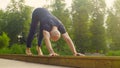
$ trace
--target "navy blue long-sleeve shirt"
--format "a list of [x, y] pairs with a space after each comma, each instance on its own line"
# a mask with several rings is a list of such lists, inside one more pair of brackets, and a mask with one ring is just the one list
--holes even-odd
[[47, 9], [43, 8], [38, 8], [34, 10], [32, 14], [32, 20], [29, 35], [28, 33], [27, 43], [27, 47], [31, 47], [31, 43], [34, 37], [35, 32], [36, 34], [36, 29], [39, 22], [40, 22], [40, 25], [38, 37], [38, 45], [40, 46], [42, 42], [43, 36], [43, 30], [45, 30], [49, 32], [51, 31], [53, 26], [56, 26], [60, 32], [62, 34], [66, 32], [65, 28], [61, 22], [60, 20], [59, 20], [48, 11]]

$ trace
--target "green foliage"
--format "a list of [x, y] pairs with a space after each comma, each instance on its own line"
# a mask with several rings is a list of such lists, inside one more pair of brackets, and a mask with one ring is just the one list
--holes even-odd
[[72, 22], [71, 22], [69, 9], [65, 8], [65, 4], [66, 6], [65, 1], [66, 0], [54, 0], [54, 2], [52, 3], [50, 8], [52, 8], [52, 11], [53, 15], [54, 15], [63, 23], [65, 27], [68, 31], [68, 33], [71, 26], [72, 26]]
[[94, 0], [96, 1], [92, 1], [91, 4], [93, 4], [93, 8], [94, 8], [91, 15], [91, 22], [90, 27], [91, 37], [90, 35], [91, 43], [91, 49], [95, 50], [96, 52], [100, 52], [102, 49], [104, 53], [105, 52], [107, 48], [106, 44], [107, 46], [106, 41], [106, 35], [105, 31], [104, 22], [105, 18], [104, 20], [105, 13], [104, 15], [105, 11], [105, 1], [103, 0]]
[[[48, 55], [49, 53], [49, 52], [46, 46], [44, 40], [41, 47], [41, 49], [44, 55]], [[52, 45], [53, 47], [53, 44]]]
[[[98, 52], [102, 53], [106, 51], [107, 49], [106, 45], [107, 45], [109, 45], [110, 49], [111, 50], [119, 50], [120, 48], [120, 41], [119, 43], [120, 37], [120, 0], [115, 0], [114, 6], [113, 4], [114, 9], [108, 9], [108, 11], [109, 12], [106, 12], [106, 7], [105, 0], [72, 0], [73, 2], [71, 7], [70, 8], [66, 8], [65, 5], [65, 0], [53, 0], [50, 6], [48, 7], [55, 16], [63, 23], [67, 30], [67, 31], [71, 37], [72, 36], [74, 42], [76, 46], [78, 52]], [[18, 40], [17, 41], [17, 36], [20, 35], [24, 37], [26, 39], [27, 36], [29, 31], [30, 23], [31, 19], [32, 9], [30, 6], [25, 5], [25, 0], [21, 0], [17, 1], [15, 0], [11, 0], [11, 1], [7, 8], [6, 7], [6, 11], [0, 10], [0, 33], [5, 32], [0, 37], [0, 55], [1, 53], [8, 54], [6, 53], [13, 54], [24, 54], [25, 52], [25, 45], [16, 44]], [[57, 42], [52, 42], [53, 49], [58, 53], [61, 55], [70, 55], [72, 54], [68, 46], [63, 40], [64, 39], [61, 39]], [[32, 43], [33, 47], [32, 45], [31, 51], [35, 54], [37, 54], [36, 48], [37, 44], [37, 39], [35, 38]], [[115, 56], [120, 54], [120, 51], [109, 51], [107, 54], [108, 55]], [[44, 42], [42, 45], [42, 50], [44, 54], [49, 54], [47, 49]], [[11, 43], [13, 44], [11, 48], [7, 48], [8, 45], [9, 47], [9, 38], [11, 39], [10, 42]], [[108, 13], [108, 15], [107, 19], [106, 18], [106, 13]], [[107, 44], [106, 43], [106, 36], [107, 36], [107, 40]], [[106, 22], [106, 25], [104, 28], [104, 26], [104, 25]], [[108, 34], [106, 35], [105, 30], [107, 33]], [[107, 21], [105, 22], [105, 21], [106, 19]], [[105, 28], [106, 27], [108, 28], [105, 29]], [[6, 32], [7, 34], [7, 35], [5, 34]]]
[[73, 0], [72, 9], [72, 14], [73, 28], [72, 28], [74, 32], [73, 31], [75, 45], [76, 45], [78, 52], [83, 52], [87, 51], [90, 45], [88, 44], [90, 44], [89, 39], [88, 24], [88, 19], [89, 17], [88, 15], [89, 11], [88, 10], [89, 6], [88, 8], [89, 3], [88, 0], [82, 1], [84, 0]]
[[7, 7], [7, 9], [4, 13], [3, 18], [1, 18], [2, 20], [2, 22], [1, 22], [3, 26], [1, 29], [3, 31], [7, 33], [11, 40], [10, 43], [14, 43], [13, 44], [17, 42], [17, 38], [19, 34], [20, 36], [20, 34], [26, 38], [26, 36], [29, 30], [28, 31], [29, 27], [28, 27], [30, 22], [31, 12], [32, 8], [28, 6], [27, 7], [24, 3], [24, 0], [14, 1], [16, 0], [11, 0], [11, 2]]
[[0, 54], [12, 54], [10, 48], [6, 47], [1, 49], [0, 50]]
[[72, 53], [69, 47], [67, 46], [69, 45], [59, 45], [56, 47], [60, 47], [58, 48], [54, 47], [55, 52], [59, 54], [60, 55], [64, 55], [64, 56], [68, 55], [72, 55]]
[[[52, 42], [54, 43], [52, 44], [53, 48], [55, 51], [56, 52], [61, 55], [71, 55], [72, 53], [69, 47], [68, 48], [68, 44], [64, 42], [66, 41], [62, 40], [64, 39], [60, 39], [56, 44], [56, 42]], [[64, 43], [64, 44], [63, 45], [63, 43]]]
[[108, 56], [120, 56], [120, 50], [116, 50], [118, 51], [110, 51], [105, 55]]
[[6, 33], [3, 32], [1, 36], [0, 37], [0, 48], [3, 48], [8, 46], [9, 44], [10, 39], [9, 38]]
[[0, 54], [25, 54], [25, 45], [15, 44], [14, 44], [10, 47], [5, 47], [1, 49], [0, 50]]
[[11, 53], [14, 54], [25, 54], [25, 46], [23, 45], [15, 44], [14, 43], [10, 49]]
[[114, 9], [115, 10], [109, 10], [108, 13], [107, 26], [107, 31], [108, 37], [107, 35], [108, 39], [108, 43], [110, 47], [111, 50], [120, 50], [120, 7], [119, 9], [120, 3], [119, 5], [120, 1], [119, 0], [115, 0]]
[[[0, 10], [0, 33], [5, 32], [5, 31], [7, 24], [6, 16], [7, 16], [6, 12], [2, 10]], [[8, 34], [7, 31], [6, 33]]]
[[[100, 23], [103, 23], [104, 20], [101, 18], [105, 18], [102, 16], [98, 16], [96, 20], [95, 18], [92, 23], [93, 23], [91, 26], [90, 30], [91, 32], [91, 48], [97, 51], [104, 50], [105, 51], [107, 47], [106, 48], [106, 43], [105, 30], [103, 26], [104, 25]], [[100, 20], [101, 20], [101, 21], [100, 22]]]

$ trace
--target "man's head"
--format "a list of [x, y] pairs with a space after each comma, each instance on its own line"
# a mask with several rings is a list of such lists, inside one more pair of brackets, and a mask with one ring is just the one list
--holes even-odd
[[55, 41], [59, 40], [61, 35], [57, 28], [55, 28], [53, 27], [50, 33], [50, 36], [51, 40]]

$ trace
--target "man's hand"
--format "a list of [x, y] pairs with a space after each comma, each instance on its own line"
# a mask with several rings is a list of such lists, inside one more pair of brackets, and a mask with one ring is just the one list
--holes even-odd
[[86, 56], [83, 54], [79, 53], [75, 53], [74, 56]]
[[53, 53], [49, 54], [49, 56], [58, 56], [60, 55], [56, 53]]

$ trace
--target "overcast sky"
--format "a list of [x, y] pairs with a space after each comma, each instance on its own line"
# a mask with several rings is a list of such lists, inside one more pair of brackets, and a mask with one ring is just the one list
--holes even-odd
[[[25, 4], [27, 4], [28, 5], [36, 8], [37, 7], [42, 7], [45, 3], [46, 5], [46, 0], [25, 0]], [[0, 0], [0, 9], [5, 9], [8, 4], [9, 4], [10, 0]], [[106, 0], [107, 5], [108, 7], [112, 6], [114, 0]], [[72, 0], [65, 0], [67, 4], [68, 8], [70, 5]], [[47, 0], [48, 5], [49, 3], [49, 2], [52, 0]], [[16, 0], [16, 1], [17, 1], [18, 0]]]

